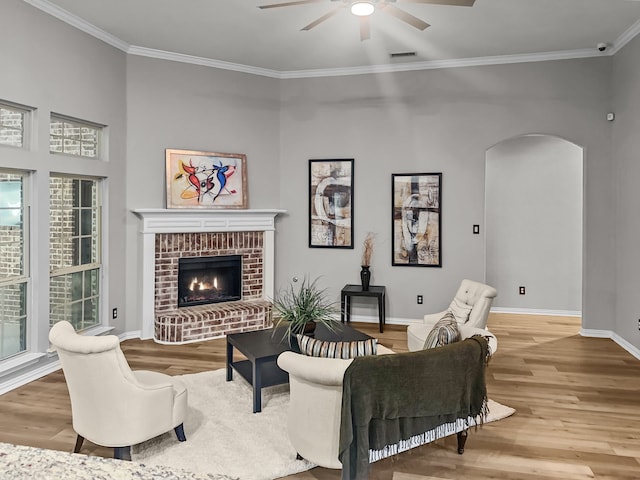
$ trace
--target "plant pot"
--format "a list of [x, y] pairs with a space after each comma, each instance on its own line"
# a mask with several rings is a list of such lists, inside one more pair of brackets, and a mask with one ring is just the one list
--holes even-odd
[[364, 291], [368, 291], [369, 289], [371, 275], [370, 266], [361, 266], [361, 271], [360, 273], [362, 290]]
[[316, 327], [316, 322], [314, 321], [308, 321], [305, 325], [303, 330], [303, 334], [308, 336], [312, 336], [315, 331]]

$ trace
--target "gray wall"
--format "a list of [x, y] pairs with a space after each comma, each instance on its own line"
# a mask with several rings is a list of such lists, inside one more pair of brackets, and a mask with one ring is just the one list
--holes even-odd
[[[372, 283], [387, 285], [390, 317], [413, 318], [445, 308], [463, 277], [484, 281], [485, 236], [472, 234], [472, 224], [484, 225], [485, 151], [500, 141], [528, 133], [544, 133], [564, 138], [586, 148], [585, 164], [584, 289], [583, 322], [588, 328], [607, 328], [614, 303], [614, 267], [612, 263], [612, 162], [610, 154], [610, 125], [604, 117], [610, 106], [610, 58], [589, 59], [344, 77], [282, 80], [282, 125], [281, 168], [288, 179], [281, 192], [282, 206], [289, 211], [278, 233], [277, 279], [281, 282], [299, 274], [322, 275], [324, 283], [336, 291], [346, 283], [357, 283], [361, 243], [367, 231], [377, 232], [377, 243], [372, 262]], [[443, 172], [442, 227], [443, 268], [391, 267], [391, 218], [390, 175], [410, 172]], [[355, 158], [355, 250], [307, 249], [307, 160], [311, 158]], [[425, 304], [416, 306], [416, 294], [424, 294]], [[365, 314], [374, 315], [375, 311], [369, 308]]]
[[[582, 262], [583, 150], [576, 145], [560, 138], [543, 135], [528, 135], [506, 140], [489, 149], [486, 158], [486, 281], [500, 292], [492, 306], [510, 309], [531, 309], [562, 312], [580, 312], [582, 305]], [[525, 287], [525, 295], [519, 293], [519, 286]]]
[[[105, 220], [108, 225], [104, 273], [108, 275], [103, 313], [107, 314], [111, 307], [124, 307], [126, 290], [125, 259], [122, 249], [125, 239], [126, 197], [124, 188], [126, 169], [125, 153], [126, 137], [126, 54], [65, 24], [19, 0], [2, 0], [3, 36], [10, 41], [0, 42], [0, 59], [2, 66], [0, 77], [0, 99], [15, 102], [36, 108], [33, 125], [32, 149], [0, 148], [0, 166], [34, 171], [33, 183], [34, 195], [31, 212], [33, 219], [31, 261], [34, 301], [30, 315], [37, 319], [39, 329], [34, 332], [37, 351], [45, 351], [48, 347], [48, 235], [49, 209], [48, 182], [50, 172], [84, 174], [108, 179], [105, 200]], [[49, 154], [49, 120], [51, 111], [81, 119], [108, 125], [107, 140], [108, 159], [104, 161], [75, 158]], [[119, 331], [124, 330], [124, 323], [120, 319], [109, 322]]]
[[639, 199], [640, 163], [639, 159], [640, 143], [640, 37], [637, 37], [614, 57], [613, 70], [614, 108], [616, 118], [613, 124], [613, 149], [615, 161], [614, 187], [616, 203], [615, 228], [615, 244], [609, 260], [616, 265], [616, 299], [615, 310], [610, 312], [609, 327], [634, 346], [640, 349], [640, 335], [638, 324], [640, 317], [640, 307], [638, 303], [638, 294], [640, 290], [640, 259], [639, 248], [640, 230]]

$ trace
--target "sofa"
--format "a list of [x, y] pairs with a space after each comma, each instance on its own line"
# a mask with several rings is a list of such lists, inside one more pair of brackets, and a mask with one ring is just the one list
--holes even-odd
[[[278, 366], [289, 373], [291, 401], [288, 417], [288, 431], [291, 442], [300, 457], [325, 468], [340, 469], [344, 466], [344, 444], [341, 448], [341, 424], [344, 429], [343, 412], [343, 384], [355, 359], [342, 359], [313, 357], [290, 351], [281, 354], [277, 360]], [[441, 356], [448, 348], [439, 348], [428, 351], [413, 352], [388, 355], [391, 351], [379, 344], [377, 355], [358, 358], [357, 365], [370, 363], [372, 368], [382, 373], [387, 372], [402, 385], [414, 384], [412, 380], [402, 382], [403, 365], [416, 364], [426, 361], [428, 365], [436, 365], [433, 369], [420, 367], [420, 371], [439, 370], [443, 364], [453, 363]], [[459, 453], [463, 452], [468, 426], [476, 424], [478, 411], [475, 415], [462, 418], [448, 418], [449, 421], [423, 432], [421, 436], [394, 448], [369, 450], [369, 463], [452, 434], [459, 434]], [[492, 352], [498, 347], [494, 336], [490, 341], [483, 336], [483, 344], [488, 345], [493, 344]], [[354, 461], [350, 461], [350, 473], [343, 472], [343, 478], [352, 478], [351, 472], [362, 468], [352, 468]], [[484, 387], [484, 369], [479, 380]], [[473, 329], [477, 333], [488, 333], [480, 329]], [[424, 384], [422, 391], [433, 388]], [[489, 359], [482, 358], [483, 365]], [[485, 347], [487, 355], [489, 350]]]

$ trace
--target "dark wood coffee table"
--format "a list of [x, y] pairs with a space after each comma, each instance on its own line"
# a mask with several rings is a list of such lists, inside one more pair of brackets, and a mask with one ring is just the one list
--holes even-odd
[[[227, 371], [227, 382], [233, 379], [233, 369], [252, 385], [253, 391], [253, 413], [261, 412], [261, 388], [288, 383], [288, 373], [279, 368], [276, 362], [277, 358], [282, 352], [290, 350], [299, 351], [296, 342], [289, 343], [288, 339], [283, 339], [283, 330], [266, 329], [262, 330], [227, 335], [226, 365]], [[365, 340], [372, 337], [339, 322], [335, 322], [333, 331], [323, 324], [318, 324], [314, 333], [314, 338], [325, 341], [350, 341]], [[234, 348], [245, 356], [246, 360], [235, 361], [233, 356]]]

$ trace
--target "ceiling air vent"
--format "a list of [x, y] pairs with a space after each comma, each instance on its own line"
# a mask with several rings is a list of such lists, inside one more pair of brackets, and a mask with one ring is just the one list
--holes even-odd
[[391, 53], [390, 56], [393, 60], [395, 58], [412, 57], [416, 56], [417, 53], [414, 51], [410, 51], [412, 52], [403, 52]]

